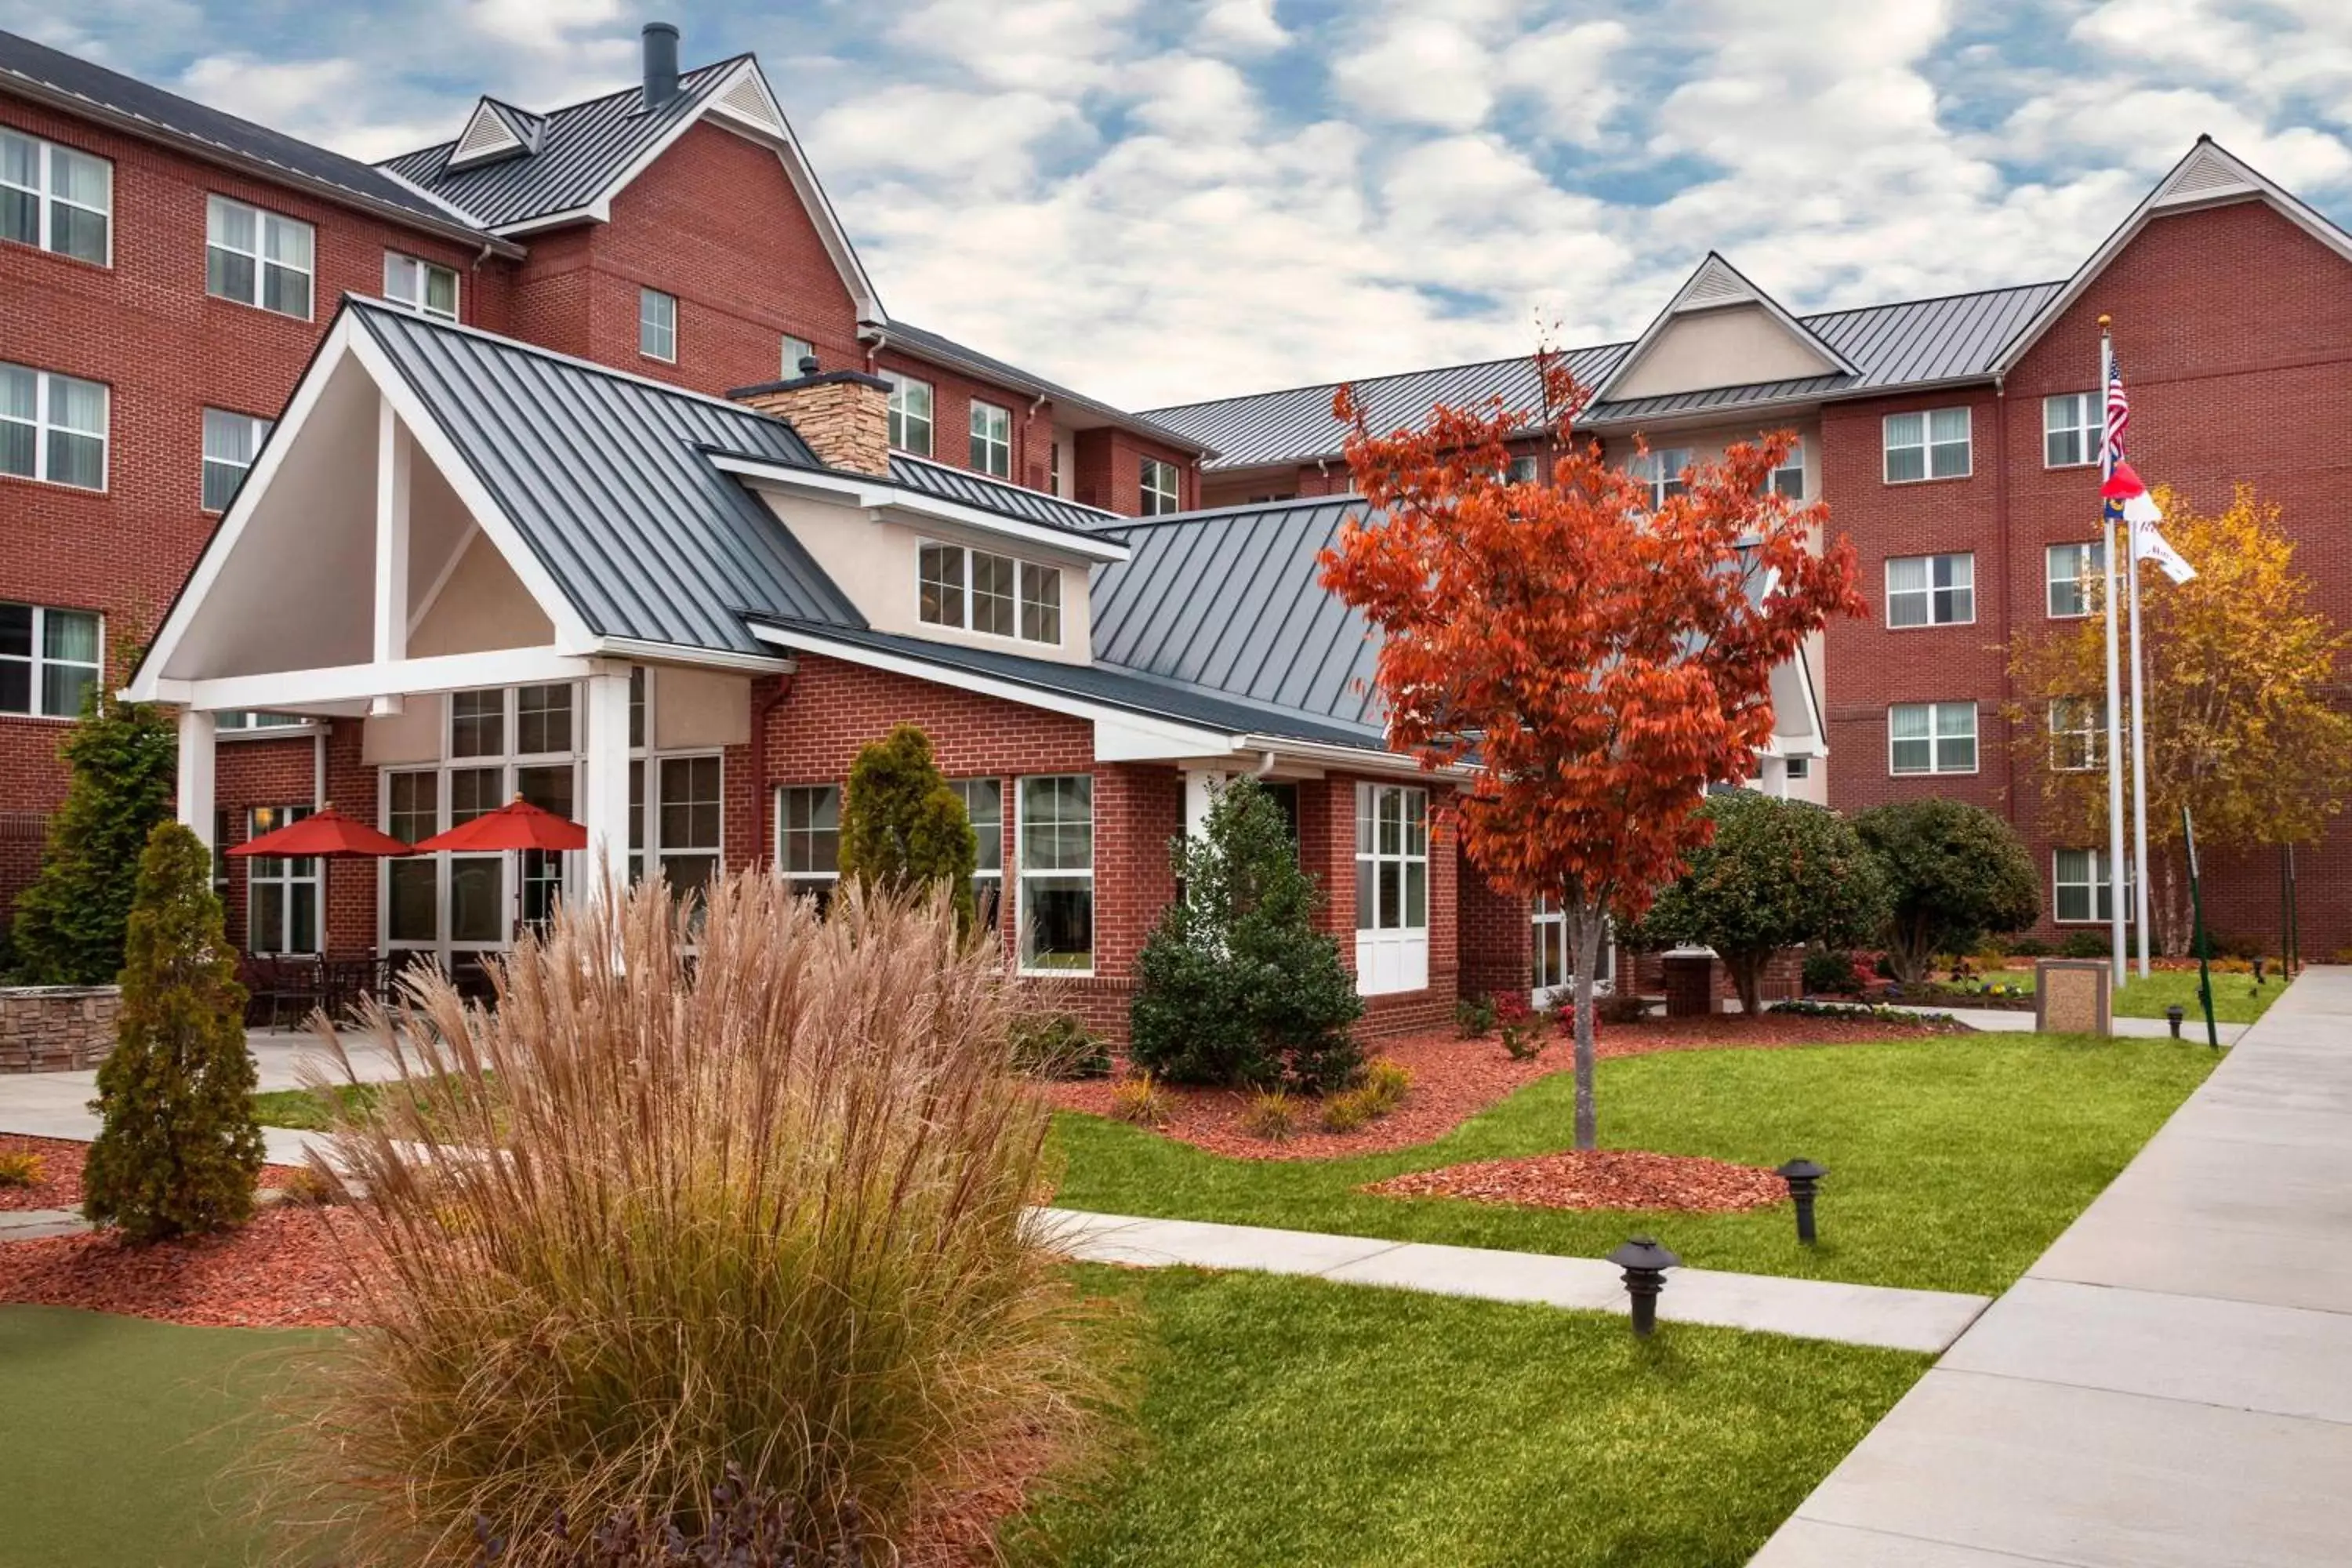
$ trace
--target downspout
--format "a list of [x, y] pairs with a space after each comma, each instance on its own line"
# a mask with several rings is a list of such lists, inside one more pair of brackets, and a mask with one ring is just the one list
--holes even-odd
[[770, 858], [771, 849], [768, 840], [772, 812], [769, 798], [767, 731], [769, 717], [788, 699], [793, 688], [796, 671], [787, 670], [778, 676], [775, 689], [757, 704], [753, 712], [749, 753], [753, 795], [753, 866], [763, 864]]
[[1270, 749], [1261, 751], [1260, 759], [1252, 774], [1253, 778], [1262, 781], [1270, 778], [1277, 764], [1276, 753]]
[[[1030, 427], [1040, 409], [1048, 400], [1047, 394], [1040, 391], [1033, 400], [1023, 421], [1019, 437], [1019, 448], [1014, 463], [1014, 472], [1011, 481], [1016, 484], [1024, 484]], [[1048, 484], [1052, 482], [1049, 474]]]
[[2001, 563], [1997, 601], [2000, 632], [2000, 690], [2004, 729], [2004, 815], [2013, 827], [2017, 823], [2016, 769], [2014, 725], [2007, 718], [2013, 696], [2010, 646], [2013, 633], [2012, 597], [2015, 563], [2011, 556], [2008, 417], [2004, 377], [1996, 374], [1996, 559]]

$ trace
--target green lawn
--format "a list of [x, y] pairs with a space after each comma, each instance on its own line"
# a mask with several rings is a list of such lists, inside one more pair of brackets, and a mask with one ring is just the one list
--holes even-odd
[[1667, 1053], [1602, 1062], [1598, 1089], [1602, 1143], [1771, 1166], [1801, 1154], [1826, 1164], [1818, 1249], [1800, 1248], [1788, 1206], [1741, 1215], [1543, 1212], [1448, 1199], [1385, 1199], [1355, 1189], [1402, 1171], [1569, 1148], [1573, 1080], [1565, 1071], [1537, 1082], [1437, 1142], [1394, 1152], [1336, 1161], [1229, 1160], [1118, 1122], [1075, 1114], [1058, 1117], [1056, 1135], [1067, 1164], [1055, 1201], [1068, 1207], [1598, 1257], [1635, 1231], [1653, 1229], [1692, 1266], [1985, 1293], [2005, 1289], [2114, 1175], [2214, 1065], [2201, 1043], [1985, 1034], [1867, 1046]]
[[[302, 1130], [325, 1130], [331, 1124], [328, 1108], [317, 1093], [306, 1089], [256, 1092], [250, 1098], [257, 1121], [266, 1126]], [[372, 1107], [382, 1093], [378, 1086], [371, 1084], [337, 1084], [330, 1090], [347, 1112], [358, 1112]]]
[[[2202, 1013], [2198, 997], [2198, 974], [2193, 971], [2162, 971], [2127, 980], [2118, 994], [2114, 1009], [2118, 1016], [2162, 1018], [2168, 1005], [2179, 1004], [2187, 1012], [2184, 1032], [2201, 1032]], [[2285, 987], [2273, 976], [2257, 989], [2250, 974], [2216, 972], [2211, 976], [2216, 1020], [2224, 1023], [2251, 1023], [2257, 1021]]]
[[245, 1486], [223, 1475], [247, 1457], [257, 1433], [253, 1416], [297, 1356], [326, 1340], [324, 1331], [196, 1329], [63, 1309], [13, 1305], [0, 1308], [0, 1453], [6, 1456], [5, 1528], [0, 1528], [0, 1568], [186, 1568], [247, 1563], [256, 1535]]
[[[1139, 1431], [1110, 1472], [1011, 1527], [1017, 1562], [1037, 1568], [1255, 1568], [1268, 1564], [1729, 1568], [1740, 1563], [1925, 1369], [1927, 1357], [1670, 1323], [1644, 1348], [1613, 1318], [1268, 1277], [1084, 1268], [1086, 1289], [1132, 1302], [1144, 1377]], [[8, 1529], [0, 1531], [0, 1568], [187, 1568], [245, 1563], [260, 1533], [215, 1474], [242, 1457], [257, 1404], [289, 1358], [320, 1335], [177, 1328], [89, 1313], [0, 1307], [0, 1442], [11, 1458]]]

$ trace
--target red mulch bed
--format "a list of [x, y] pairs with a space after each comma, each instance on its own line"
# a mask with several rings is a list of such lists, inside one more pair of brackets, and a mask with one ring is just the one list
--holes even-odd
[[1771, 1207], [1787, 1198], [1786, 1184], [1771, 1171], [1706, 1159], [1634, 1151], [1601, 1150], [1474, 1163], [1403, 1174], [1365, 1187], [1366, 1192], [1397, 1197], [1447, 1196], [1487, 1203], [1555, 1209], [1669, 1210], [1694, 1212], [1733, 1212]]
[[[89, 1147], [88, 1142], [0, 1133], [0, 1154], [31, 1152], [42, 1162], [42, 1179], [31, 1187], [0, 1187], [0, 1211], [48, 1210], [79, 1210], [82, 1200], [82, 1173]], [[292, 1172], [285, 1166], [265, 1165], [259, 1181], [263, 1187], [281, 1186]]]
[[[1280, 1143], [1244, 1131], [1240, 1123], [1250, 1097], [1234, 1090], [1163, 1085], [1171, 1113], [1157, 1131], [1221, 1155], [1265, 1160], [1328, 1159], [1400, 1149], [1432, 1141], [1533, 1080], [1572, 1068], [1572, 1039], [1556, 1035], [1534, 1061], [1514, 1061], [1494, 1037], [1470, 1040], [1433, 1034], [1381, 1042], [1370, 1052], [1398, 1062], [1412, 1075], [1412, 1086], [1400, 1109], [1349, 1133], [1323, 1131], [1312, 1102], [1301, 1101], [1299, 1129]], [[1861, 1018], [1825, 1018], [1766, 1014], [1752, 1019], [1731, 1016], [1597, 1026], [1596, 1052], [1603, 1059], [1678, 1050], [1854, 1044], [1924, 1037], [1950, 1030]], [[1038, 1090], [1058, 1110], [1109, 1116], [1118, 1079], [1041, 1084]]]
[[283, 1204], [267, 1206], [244, 1228], [214, 1236], [134, 1247], [106, 1231], [0, 1244], [0, 1302], [77, 1307], [190, 1325], [257, 1327], [333, 1326], [350, 1324], [355, 1303], [349, 1249], [364, 1246], [355, 1222], [333, 1210]]

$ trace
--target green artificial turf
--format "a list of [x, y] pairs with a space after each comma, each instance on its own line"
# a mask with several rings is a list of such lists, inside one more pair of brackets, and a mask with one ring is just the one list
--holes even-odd
[[0, 1568], [196, 1568], [257, 1562], [247, 1481], [229, 1474], [254, 1451], [257, 1412], [301, 1353], [325, 1341], [326, 1331], [187, 1328], [64, 1308], [0, 1306], [0, 1447], [8, 1473], [0, 1522]]
[[1723, 1215], [1543, 1211], [1443, 1198], [1389, 1199], [1356, 1189], [1401, 1172], [1570, 1148], [1573, 1076], [1563, 1070], [1533, 1084], [1438, 1141], [1402, 1151], [1333, 1161], [1257, 1161], [1223, 1158], [1126, 1124], [1069, 1113], [1057, 1118], [1055, 1136], [1067, 1162], [1054, 1202], [1065, 1207], [1599, 1257], [1634, 1232], [1651, 1230], [1694, 1267], [1988, 1293], [2006, 1288], [2111, 1179], [2212, 1067], [2214, 1056], [2199, 1043], [1983, 1033], [1876, 1045], [1672, 1052], [1602, 1062], [1597, 1086], [1601, 1144], [1773, 1166], [1799, 1155], [1824, 1163], [1818, 1248], [1797, 1246], [1790, 1207]]
[[1137, 1301], [1148, 1355], [1137, 1453], [1099, 1484], [1067, 1500], [1045, 1503], [1004, 1532], [1019, 1563], [1070, 1568], [1263, 1568], [1266, 1565], [1366, 1568], [1731, 1568], [1741, 1563], [1927, 1367], [1926, 1356], [1668, 1323], [1644, 1346], [1616, 1318], [1264, 1276], [1086, 1269], [1088, 1289]]

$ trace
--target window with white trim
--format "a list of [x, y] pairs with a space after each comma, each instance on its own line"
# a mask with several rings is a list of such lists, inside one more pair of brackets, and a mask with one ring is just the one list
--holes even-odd
[[1003, 868], [1003, 784], [998, 778], [950, 780], [950, 786], [962, 801], [975, 840], [975, 868], [972, 879], [973, 906], [977, 924], [983, 929], [997, 930], [1001, 915]]
[[217, 732], [236, 733], [299, 728], [310, 724], [312, 721], [309, 715], [246, 710], [222, 710], [215, 714], [215, 726]]
[[840, 788], [830, 785], [786, 786], [778, 789], [777, 867], [788, 889], [795, 894], [814, 900], [821, 913], [829, 906], [838, 881]]
[[66, 719], [77, 718], [101, 677], [102, 620], [96, 613], [0, 602], [0, 713]]
[[0, 363], [0, 474], [100, 491], [107, 488], [110, 395], [107, 384], [16, 364]]
[[[387, 885], [385, 936], [388, 943], [436, 944], [440, 937], [439, 856], [392, 858], [383, 863]], [[394, 772], [387, 775], [386, 832], [404, 842], [414, 845], [438, 833], [441, 775], [437, 769]]]
[[1020, 964], [1024, 971], [1068, 974], [1092, 973], [1094, 966], [1094, 836], [1091, 774], [1026, 776], [1018, 781], [1017, 859], [1019, 882]]
[[1506, 470], [1506, 482], [1512, 484], [1536, 483], [1539, 476], [1540, 459], [1533, 455], [1517, 455], [1510, 458]]
[[2103, 542], [2094, 541], [2084, 542], [2052, 545], [2045, 549], [2046, 609], [2050, 618], [2076, 618], [2088, 615], [2092, 606], [2091, 584], [2098, 581], [2105, 570]]
[[1061, 643], [1062, 579], [1061, 569], [958, 545], [925, 542], [919, 545], [918, 618], [925, 624], [1050, 645]]
[[891, 447], [928, 458], [933, 451], [933, 388], [929, 383], [887, 369], [880, 373], [889, 386], [887, 404], [887, 439]]
[[312, 315], [314, 234], [311, 225], [219, 195], [211, 195], [207, 206], [206, 292], [210, 295], [307, 321]]
[[1891, 484], [1967, 477], [1972, 472], [1971, 411], [1967, 405], [1885, 416], [1883, 426], [1885, 482]]
[[1768, 477], [1767, 492], [1783, 497], [1792, 501], [1802, 502], [1806, 498], [1806, 453], [1804, 441], [1800, 437]]
[[1000, 478], [1010, 477], [1011, 413], [1007, 408], [975, 399], [970, 405], [970, 457], [971, 468]]
[[110, 161], [13, 131], [0, 128], [0, 238], [104, 266], [110, 264], [112, 166]]
[[[2054, 921], [2059, 923], [2109, 923], [2113, 918], [2113, 889], [2110, 879], [2111, 862], [2105, 851], [2095, 849], [2061, 849], [2053, 850], [2052, 909]], [[2127, 925], [2135, 922], [2135, 869], [2128, 856], [2125, 857], [2124, 918]]]
[[2077, 772], [2097, 769], [2105, 765], [2106, 714], [2105, 700], [2096, 698], [2054, 698], [2048, 704], [2048, 722], [2051, 738], [2051, 765], [2054, 771]]
[[388, 301], [429, 317], [454, 322], [458, 320], [458, 275], [453, 268], [397, 252], [385, 253], [383, 298]]
[[2045, 468], [2090, 465], [2097, 462], [2104, 436], [2104, 402], [2095, 391], [2048, 396], [2043, 399]]
[[1180, 477], [1175, 464], [1147, 457], [1140, 461], [1140, 513], [1145, 516], [1167, 515], [1179, 511], [1181, 503]]
[[1367, 994], [1423, 989], [1428, 984], [1429, 935], [1429, 876], [1427, 791], [1416, 786], [1362, 784], [1356, 785], [1356, 928], [1359, 992]]
[[1654, 510], [1674, 496], [1685, 493], [1687, 487], [1684, 475], [1693, 461], [1693, 451], [1688, 447], [1651, 448], [1637, 455], [1629, 471], [1649, 489], [1649, 508]]
[[1971, 624], [1974, 620], [1972, 552], [1888, 559], [1885, 566], [1887, 626], [1896, 628]]
[[1976, 704], [1971, 701], [1896, 704], [1888, 709], [1889, 771], [1895, 774], [1974, 773], [1978, 767]]
[[677, 300], [674, 296], [654, 289], [640, 287], [639, 344], [641, 356], [675, 363], [677, 357]]
[[723, 847], [723, 760], [719, 754], [665, 756], [658, 763], [657, 856], [659, 866], [672, 890], [681, 896], [703, 891], [719, 874]]
[[201, 489], [203, 510], [215, 513], [227, 510], [273, 424], [268, 419], [208, 407], [203, 411]]
[[791, 334], [782, 334], [781, 341], [782, 376], [785, 379], [795, 379], [806, 374], [801, 367], [803, 360], [816, 357], [815, 346], [810, 340]]
[[1790, 782], [1808, 780], [1811, 773], [1811, 757], [1803, 755], [1792, 755], [1784, 760], [1784, 776]]
[[[247, 857], [247, 952], [264, 954], [306, 954], [319, 952], [320, 863], [317, 858]], [[248, 812], [247, 841], [294, 824], [313, 815], [310, 805], [254, 807]]]

